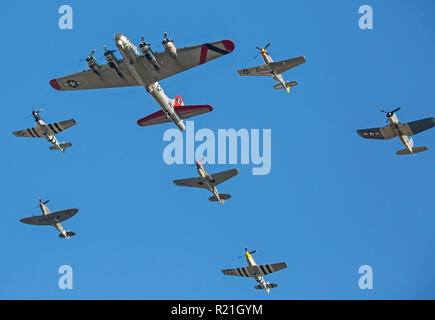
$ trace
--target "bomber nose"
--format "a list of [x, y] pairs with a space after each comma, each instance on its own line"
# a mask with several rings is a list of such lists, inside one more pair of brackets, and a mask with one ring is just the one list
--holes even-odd
[[197, 168], [199, 168], [201, 167], [201, 165], [198, 161], [196, 162]]

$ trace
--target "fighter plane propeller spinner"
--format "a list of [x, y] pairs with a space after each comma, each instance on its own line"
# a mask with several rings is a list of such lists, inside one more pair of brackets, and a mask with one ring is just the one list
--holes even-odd
[[397, 136], [399, 138], [406, 148], [395, 153], [399, 155], [414, 154], [428, 150], [428, 147], [413, 147], [413, 139], [409, 137], [429, 129], [435, 126], [435, 117], [430, 117], [425, 119], [409, 122], [404, 124], [400, 123], [395, 113], [401, 109], [401, 106], [392, 111], [388, 112], [381, 110], [380, 111], [386, 114], [388, 125], [381, 128], [361, 129], [356, 131], [362, 138], [371, 139], [390, 139]]
[[39, 205], [42, 215], [38, 216], [34, 216], [26, 218], [21, 219], [20, 221], [27, 224], [36, 225], [47, 225], [55, 227], [60, 233], [58, 237], [68, 239], [76, 234], [76, 233], [66, 230], [62, 227], [61, 222], [62, 222], [70, 218], [78, 212], [78, 209], [70, 209], [58, 211], [51, 213], [46, 204], [49, 200], [42, 202], [42, 200], [39, 200]]
[[264, 289], [268, 293], [270, 293], [270, 289], [278, 286], [278, 284], [267, 282], [264, 280], [264, 276], [277, 271], [284, 269], [288, 267], [286, 262], [282, 262], [278, 263], [262, 265], [257, 265], [255, 261], [251, 255], [257, 251], [255, 250], [249, 252], [245, 246], [245, 256], [248, 266], [239, 268], [227, 269], [223, 269], [222, 272], [225, 275], [245, 277], [252, 277], [260, 284], [255, 286], [255, 289]]
[[114, 50], [105, 50], [104, 57], [108, 63], [104, 65], [99, 65], [93, 55], [93, 50], [86, 60], [90, 69], [63, 77], [51, 80], [50, 84], [54, 89], [64, 91], [136, 86], [143, 86], [159, 105], [163, 109], [137, 121], [139, 126], [146, 126], [173, 121], [182, 132], [185, 128], [182, 120], [188, 118], [212, 111], [214, 109], [209, 105], [196, 105], [184, 106], [183, 101], [180, 96], [170, 99], [164, 92], [158, 81], [162, 80], [174, 75], [225, 55], [233, 51], [235, 46], [231, 40], [226, 40], [183, 48], [176, 48], [173, 41], [167, 37], [166, 32], [162, 43], [165, 51], [159, 52], [152, 52], [150, 44], [145, 42], [143, 36], [139, 47], [140, 51], [124, 34], [115, 34], [115, 44], [124, 59], [117, 59], [114, 55]]
[[213, 174], [208, 174], [204, 167], [200, 162], [196, 162], [199, 178], [192, 178], [177, 180], [172, 181], [178, 186], [193, 187], [204, 188], [210, 191], [214, 195], [209, 198], [210, 201], [218, 201], [222, 204], [224, 204], [224, 200], [231, 198], [231, 194], [220, 194], [218, 191], [216, 186], [225, 181], [233, 177], [238, 174], [238, 169], [232, 169], [220, 172]]
[[55, 135], [75, 125], [76, 124], [75, 120], [71, 119], [55, 123], [46, 124], [39, 114], [44, 110], [33, 110], [32, 115], [37, 125], [36, 127], [26, 129], [12, 132], [17, 137], [33, 137], [44, 138], [48, 141], [54, 145], [48, 148], [51, 150], [58, 150], [63, 153], [65, 149], [71, 146], [73, 144], [62, 142], [60, 144]]
[[289, 93], [291, 87], [297, 85], [297, 81], [287, 82], [283, 79], [281, 74], [301, 64], [306, 62], [306, 58], [303, 56], [277, 62], [273, 62], [272, 58], [266, 50], [270, 46], [269, 42], [264, 48], [256, 47], [260, 51], [264, 64], [260, 66], [253, 67], [245, 69], [238, 70], [239, 75], [244, 76], [270, 76], [279, 83], [273, 87], [276, 89], [285, 89]]

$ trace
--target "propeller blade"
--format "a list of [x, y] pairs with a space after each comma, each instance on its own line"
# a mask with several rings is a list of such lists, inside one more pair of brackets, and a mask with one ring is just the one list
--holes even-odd
[[272, 43], [268, 43], [264, 48], [265, 49], [267, 49], [270, 45]]
[[45, 204], [49, 202], [51, 200], [48, 200], [44, 202], [42, 203]]
[[256, 250], [254, 250], [252, 251], [248, 253], [250, 254], [256, 253]]
[[260, 50], [262, 49], [257, 46], [256, 49]]
[[400, 110], [402, 108], [400, 107], [397, 108], [390, 113], [394, 113]]
[[96, 49], [93, 49], [90, 54], [89, 57], [92, 57], [93, 55], [96, 51]]

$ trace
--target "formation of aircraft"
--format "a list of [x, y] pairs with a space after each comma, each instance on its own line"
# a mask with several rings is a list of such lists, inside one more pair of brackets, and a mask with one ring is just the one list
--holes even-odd
[[212, 105], [193, 105], [185, 106], [181, 97], [177, 96], [173, 99], [169, 98], [164, 92], [158, 81], [162, 80], [174, 75], [230, 53], [234, 50], [235, 44], [230, 40], [225, 40], [182, 48], [176, 48], [173, 41], [167, 37], [166, 32], [162, 43], [165, 51], [159, 52], [153, 52], [149, 43], [145, 42], [143, 36], [139, 47], [140, 51], [124, 34], [117, 33], [114, 38], [116, 46], [124, 59], [117, 59], [114, 54], [115, 50], [105, 50], [104, 57], [108, 64], [99, 65], [93, 55], [94, 49], [86, 60], [90, 69], [51, 80], [50, 84], [54, 89], [64, 91], [136, 86], [143, 86], [162, 109], [137, 121], [139, 126], [148, 126], [172, 121], [182, 131], [186, 128], [182, 120], [212, 111]]
[[76, 233], [66, 230], [62, 227], [61, 222], [65, 221], [75, 215], [78, 211], [78, 209], [70, 209], [58, 211], [52, 213], [45, 204], [49, 202], [49, 200], [43, 202], [40, 199], [39, 205], [42, 215], [38, 216], [34, 216], [26, 218], [21, 219], [20, 221], [27, 224], [36, 225], [46, 225], [55, 227], [60, 233], [58, 237], [68, 239], [76, 234]]
[[428, 150], [428, 147], [413, 147], [413, 139], [409, 137], [429, 129], [435, 126], [435, 118], [431, 117], [406, 123], [400, 123], [395, 113], [401, 109], [401, 107], [399, 107], [394, 110], [389, 112], [382, 110], [380, 111], [386, 114], [388, 126], [382, 127], [356, 130], [361, 137], [368, 139], [391, 139], [397, 136], [399, 138], [406, 148], [395, 152], [399, 155], [414, 154]]
[[31, 137], [44, 138], [48, 141], [54, 145], [49, 147], [50, 150], [58, 150], [63, 153], [65, 149], [71, 146], [73, 144], [62, 142], [60, 144], [55, 135], [75, 125], [77, 123], [72, 119], [71, 119], [55, 123], [46, 124], [40, 115], [43, 110], [33, 110], [32, 115], [37, 125], [36, 127], [15, 131], [12, 133], [17, 137]]
[[255, 261], [251, 255], [257, 251], [255, 250], [249, 252], [245, 246], [245, 251], [244, 255], [246, 259], [248, 266], [244, 267], [228, 269], [223, 269], [222, 272], [225, 275], [245, 277], [250, 277], [255, 279], [259, 284], [254, 287], [256, 289], [264, 289], [268, 293], [270, 293], [270, 289], [278, 286], [278, 284], [267, 282], [264, 280], [264, 276], [277, 271], [284, 269], [288, 267], [286, 262], [282, 262], [278, 263], [262, 265], [257, 265]]
[[[179, 95], [172, 99], [167, 96], [160, 85], [159, 81], [230, 53], [234, 50], [235, 44], [230, 40], [225, 40], [177, 49], [165, 31], [162, 43], [164, 52], [153, 52], [150, 44], [141, 39], [139, 49], [122, 33], [115, 34], [115, 44], [123, 59], [118, 59], [115, 55], [116, 50], [109, 50], [104, 45], [104, 58], [107, 63], [101, 66], [94, 57], [95, 49], [84, 59], [90, 69], [51, 80], [50, 84], [55, 90], [68, 91], [135, 86], [143, 86], [162, 109], [137, 121], [138, 125], [145, 126], [172, 122], [182, 131], [186, 129], [182, 120], [212, 111], [213, 107], [209, 105], [184, 105], [183, 99]], [[390, 139], [397, 136], [407, 148], [396, 152], [398, 154], [413, 154], [427, 150], [427, 147], [413, 147], [412, 136], [435, 126], [435, 118], [432, 117], [403, 124], [399, 123], [396, 113], [401, 107], [389, 112], [381, 111], [386, 113], [388, 125], [381, 128], [364, 129], [356, 131], [361, 137], [371, 139]], [[270, 46], [270, 42], [264, 48], [257, 47], [264, 62], [263, 65], [237, 70], [241, 76], [270, 76], [279, 83], [273, 87], [277, 89], [285, 89], [289, 94], [290, 88], [297, 85], [296, 81], [286, 82], [281, 74], [306, 62], [305, 56], [274, 62], [266, 49]], [[177, 180], [172, 181], [179, 186], [205, 188], [213, 194], [208, 200], [223, 203], [232, 195], [219, 193], [216, 186], [238, 174], [238, 170], [234, 169], [208, 174], [201, 162], [196, 162], [199, 177]], [[72, 119], [47, 125], [39, 115], [42, 110], [32, 111], [37, 127], [12, 132], [16, 137], [43, 137], [53, 144], [49, 149], [64, 152], [72, 143], [59, 143], [55, 135], [77, 124]], [[224, 275], [229, 275], [254, 278], [259, 284], [254, 289], [263, 289], [268, 292], [279, 285], [264, 281], [264, 276], [288, 267], [286, 262], [261, 265], [257, 265], [252, 255], [256, 250], [250, 252], [245, 248], [245, 256], [248, 266], [222, 270]], [[39, 205], [42, 215], [20, 219], [24, 223], [34, 225], [51, 225], [60, 232], [59, 237], [68, 239], [76, 233], [64, 229], [61, 223], [77, 213], [79, 209], [68, 209], [51, 213], [45, 203], [40, 200]]]
[[283, 79], [281, 74], [301, 64], [306, 62], [306, 58], [303, 56], [277, 62], [274, 62], [269, 54], [266, 50], [270, 45], [269, 42], [264, 48], [256, 47], [259, 50], [264, 63], [263, 65], [252, 67], [245, 69], [238, 70], [239, 75], [244, 76], [270, 76], [279, 83], [273, 87], [276, 89], [285, 89], [289, 93], [291, 87], [297, 85], [297, 81], [287, 82]]
[[197, 161], [196, 164], [199, 177], [177, 180], [172, 181], [179, 186], [191, 187], [204, 188], [210, 191], [214, 195], [209, 198], [210, 201], [218, 201], [222, 204], [224, 204], [224, 200], [231, 198], [231, 194], [220, 194], [218, 191], [216, 186], [225, 181], [233, 177], [238, 174], [238, 169], [232, 169], [212, 174], [208, 174], [204, 167], [201, 163]]

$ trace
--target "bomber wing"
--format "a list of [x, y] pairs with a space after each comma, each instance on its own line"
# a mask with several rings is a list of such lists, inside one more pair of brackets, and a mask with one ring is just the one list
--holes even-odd
[[126, 64], [123, 60], [118, 60], [119, 67], [119, 71], [122, 77], [113, 69], [107, 64], [101, 65], [98, 74], [92, 70], [87, 70], [51, 80], [50, 84], [54, 89], [62, 91], [84, 90], [89, 89], [96, 89], [120, 87], [137, 86], [139, 85], [130, 73]]
[[168, 52], [164, 51], [155, 53], [155, 56], [161, 67], [161, 70], [155, 72], [155, 76], [156, 80], [161, 80], [210, 61], [223, 56], [233, 51], [235, 47], [234, 43], [230, 40], [223, 40], [220, 41], [177, 49], [177, 53], [176, 57], [171, 56]]

